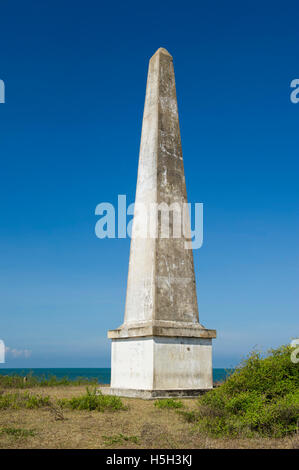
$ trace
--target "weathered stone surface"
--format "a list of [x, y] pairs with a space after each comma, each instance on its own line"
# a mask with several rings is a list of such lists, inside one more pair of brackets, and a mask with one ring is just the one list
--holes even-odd
[[147, 390], [127, 389], [106, 387], [102, 387], [98, 390], [104, 395], [108, 395], [124, 397], [135, 398], [147, 399], [147, 400], [173, 397], [174, 398], [198, 398], [198, 396], [204, 394], [211, 389], [193, 389], [195, 390], [190, 389], [158, 390]]
[[154, 320], [150, 322], [142, 322], [123, 324], [120, 328], [108, 331], [108, 338], [113, 339], [128, 337], [159, 336], [182, 337], [216, 338], [216, 330], [207, 329], [198, 324], [174, 321], [160, 321]]
[[212, 388], [213, 384], [212, 375], [212, 340], [208, 338], [166, 337], [149, 336], [138, 338], [125, 338], [112, 340], [112, 359], [111, 388], [159, 390], [168, 389], [201, 389]]
[[[141, 239], [136, 237], [137, 221], [133, 225], [127, 291], [125, 315], [125, 324], [157, 320], [185, 322], [199, 324], [192, 249], [186, 249], [185, 244], [188, 240], [183, 236], [179, 238], [153, 238]], [[143, 122], [140, 151], [136, 198], [135, 202], [145, 204], [148, 208], [151, 203], [165, 203], [169, 205], [177, 202], [181, 207], [187, 200], [178, 115], [175, 81], [172, 57], [165, 49], [160, 48], [150, 60], [149, 68]], [[141, 213], [138, 219], [140, 225], [144, 222]], [[160, 236], [160, 229], [161, 219], [158, 223], [158, 232]], [[186, 232], [190, 234], [190, 226]]]
[[[156, 220], [158, 236], [153, 238], [150, 233], [144, 237], [137, 236], [141, 227], [146, 226], [151, 204], [177, 204], [180, 209], [187, 203], [186, 189], [181, 144], [173, 63], [171, 55], [161, 47], [151, 58], [149, 66], [140, 150], [134, 219], [133, 224], [124, 323], [118, 328], [108, 332], [108, 337], [112, 339], [112, 354], [111, 387], [102, 389], [103, 393], [150, 398], [161, 396], [193, 396], [213, 387], [212, 368], [212, 338], [216, 338], [216, 331], [204, 328], [199, 322], [192, 249], [190, 243], [190, 224], [189, 217], [183, 220], [184, 229], [181, 236], [165, 238], [161, 232], [161, 217]], [[173, 214], [170, 225], [172, 231], [176, 230], [178, 222]], [[146, 212], [136, 209], [140, 203], [144, 205]]]

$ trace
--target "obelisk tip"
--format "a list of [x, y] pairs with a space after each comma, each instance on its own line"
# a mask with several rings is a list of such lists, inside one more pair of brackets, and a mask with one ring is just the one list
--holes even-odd
[[164, 48], [161, 47], [158, 49], [157, 50], [152, 57], [153, 57], [158, 54], [163, 54], [168, 56], [172, 58], [171, 54]]

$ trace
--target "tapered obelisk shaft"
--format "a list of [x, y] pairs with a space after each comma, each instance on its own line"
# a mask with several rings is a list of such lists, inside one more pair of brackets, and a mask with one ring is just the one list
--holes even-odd
[[[183, 209], [183, 203], [187, 203], [186, 190], [179, 124], [173, 61], [171, 55], [164, 49], [160, 48], [150, 60], [143, 120], [136, 197], [136, 204], [141, 203], [148, 205], [152, 203], [172, 205], [179, 204]], [[125, 323], [157, 320], [187, 322], [198, 323], [198, 312], [192, 250], [186, 249], [186, 241], [183, 232], [181, 238], [162, 238], [158, 226], [158, 237], [154, 239], [135, 239], [133, 227], [126, 302]], [[141, 214], [138, 223], [142, 223]]]

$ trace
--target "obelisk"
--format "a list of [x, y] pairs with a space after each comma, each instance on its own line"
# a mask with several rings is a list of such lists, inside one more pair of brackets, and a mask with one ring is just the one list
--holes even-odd
[[[148, 74], [143, 120], [131, 246], [124, 322], [119, 328], [108, 332], [108, 337], [112, 340], [111, 387], [102, 388], [102, 393], [123, 396], [133, 396], [147, 398], [170, 396], [196, 396], [202, 390], [211, 389], [213, 385], [212, 372], [212, 338], [216, 338], [216, 331], [204, 328], [199, 322], [192, 248], [190, 250], [190, 240], [186, 234], [190, 234], [190, 222], [188, 216], [182, 221], [185, 229], [180, 237], [163, 235], [161, 227], [161, 217], [156, 220], [156, 231], [147, 232], [145, 236], [139, 236], [140, 228], [149, 223], [148, 211], [152, 205], [181, 208], [187, 201], [179, 124], [175, 82], [172, 56], [163, 48], [159, 48], [150, 60]], [[176, 220], [174, 213], [169, 227], [174, 233]], [[147, 210], [135, 209], [139, 205]]]

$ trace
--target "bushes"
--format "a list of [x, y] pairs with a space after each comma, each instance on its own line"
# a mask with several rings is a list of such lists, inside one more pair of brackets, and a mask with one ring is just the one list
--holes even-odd
[[62, 399], [57, 402], [61, 405], [60, 406], [74, 410], [87, 410], [91, 411], [96, 410], [101, 412], [106, 411], [111, 411], [126, 410], [127, 408], [123, 404], [120, 398], [115, 396], [107, 396], [100, 393], [97, 394], [95, 389], [91, 392], [87, 387], [86, 394], [78, 397], [74, 397], [70, 399]]
[[291, 362], [290, 357], [292, 349], [286, 345], [277, 349], [269, 351], [269, 355], [264, 358], [257, 352], [253, 352], [222, 385], [200, 397], [199, 402], [199, 408], [197, 413], [199, 429], [215, 436], [244, 436], [251, 437], [255, 435], [277, 437], [281, 437], [296, 432], [299, 419], [299, 365]]
[[270, 350], [268, 357], [262, 358], [261, 354], [257, 352], [251, 353], [249, 357], [245, 359], [232, 375], [228, 379], [224, 384], [226, 390], [230, 393], [235, 393], [245, 391], [255, 391], [266, 395], [267, 399], [272, 399], [273, 397], [282, 396], [287, 393], [294, 392], [299, 388], [299, 373], [298, 364], [293, 363], [290, 359], [292, 348], [288, 346], [283, 346], [275, 350]]

